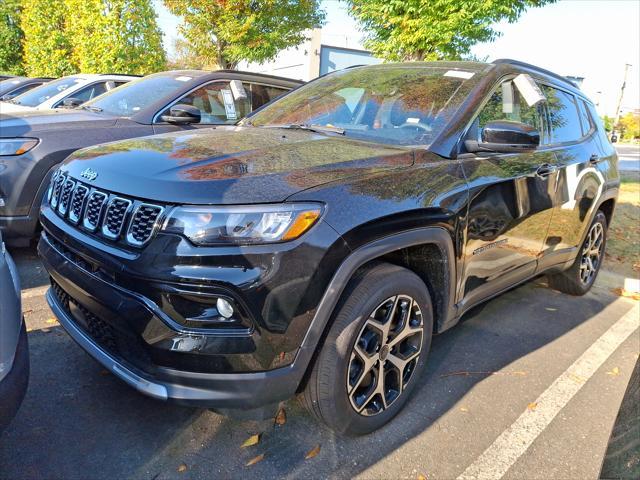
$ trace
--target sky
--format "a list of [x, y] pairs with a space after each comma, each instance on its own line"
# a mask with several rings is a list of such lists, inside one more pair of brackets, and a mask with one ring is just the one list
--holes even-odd
[[[624, 76], [625, 64], [630, 64], [622, 106], [623, 112], [640, 108], [640, 0], [562, 0], [556, 3], [527, 10], [515, 24], [499, 23], [495, 28], [503, 34], [493, 42], [478, 44], [473, 47], [472, 52], [476, 57], [490, 61], [499, 58], [511, 58], [531, 63], [563, 75], [586, 77], [581, 89], [596, 103], [602, 114], [614, 115]], [[326, 0], [321, 3], [328, 14], [322, 38], [342, 37], [351, 48], [361, 48], [363, 36], [356, 23], [348, 14], [344, 4], [335, 0]], [[174, 39], [178, 36], [179, 19], [170, 14], [162, 4], [161, 0], [154, 0], [160, 26], [163, 31], [165, 47], [171, 56]]]

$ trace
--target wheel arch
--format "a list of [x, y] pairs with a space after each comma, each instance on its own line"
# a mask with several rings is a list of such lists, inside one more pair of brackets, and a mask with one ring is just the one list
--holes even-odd
[[[331, 324], [331, 319], [343, 292], [350, 280], [362, 269], [373, 263], [383, 261], [407, 268], [415, 273], [425, 282], [434, 305], [434, 331], [438, 332], [448, 328], [455, 317], [455, 254], [451, 235], [446, 229], [439, 227], [426, 227], [406, 231], [387, 236], [364, 245], [355, 250], [345, 259], [332, 278], [320, 302], [302, 343], [294, 364], [303, 372], [297, 390], [304, 386]], [[425, 265], [420, 265], [420, 260], [425, 260]]]

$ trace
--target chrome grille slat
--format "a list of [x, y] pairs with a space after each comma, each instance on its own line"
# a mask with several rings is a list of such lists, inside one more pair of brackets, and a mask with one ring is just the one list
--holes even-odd
[[88, 188], [81, 184], [78, 184], [74, 192], [72, 199], [71, 204], [68, 215], [69, 220], [74, 224], [78, 224], [80, 220], [84, 206], [85, 200], [89, 192]]
[[157, 232], [164, 217], [166, 206], [148, 203], [93, 188], [58, 170], [52, 177], [47, 199], [52, 210], [72, 224], [80, 226], [84, 230], [115, 242], [122, 240], [134, 247], [141, 248], [149, 242]]
[[83, 227], [94, 233], [98, 228], [103, 208], [108, 196], [106, 193], [96, 190], [90, 193], [83, 219]]
[[75, 181], [68, 177], [61, 188], [60, 193], [58, 197], [58, 212], [64, 217], [67, 213], [71, 197], [75, 187], [76, 183]]
[[128, 243], [137, 246], [142, 246], [148, 242], [154, 235], [159, 225], [159, 220], [164, 210], [161, 206], [142, 203], [136, 207], [130, 223], [126, 238]]
[[102, 227], [102, 234], [106, 237], [114, 240], [118, 238], [122, 232], [127, 215], [131, 209], [132, 203], [130, 200], [120, 197], [114, 197], [109, 200], [106, 211]]

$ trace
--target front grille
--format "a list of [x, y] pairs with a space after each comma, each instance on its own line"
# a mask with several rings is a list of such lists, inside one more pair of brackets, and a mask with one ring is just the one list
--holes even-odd
[[79, 225], [86, 231], [97, 234], [111, 241], [125, 240], [131, 246], [142, 247], [152, 239], [157, 230], [165, 210], [164, 206], [147, 203], [96, 189], [81, 183], [63, 173], [57, 173], [52, 177], [49, 200], [51, 208], [74, 225]]

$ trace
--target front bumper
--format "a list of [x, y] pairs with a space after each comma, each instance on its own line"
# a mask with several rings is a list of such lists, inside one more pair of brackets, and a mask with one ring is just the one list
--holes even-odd
[[[39, 243], [39, 253], [52, 278], [54, 286], [47, 292], [47, 301], [62, 325], [72, 338], [95, 359], [115, 375], [141, 392], [155, 398], [193, 406], [226, 410], [231, 409], [254, 409], [278, 403], [294, 395], [304, 372], [304, 368], [294, 362], [288, 366], [260, 372], [234, 373], [209, 373], [179, 370], [154, 363], [146, 352], [142, 340], [126, 334], [117, 323], [136, 317], [148, 319], [158, 314], [151, 305], [145, 303], [141, 297], [109, 283], [72, 262], [50, 242], [45, 232]], [[101, 315], [100, 325], [106, 325], [117, 330], [117, 342], [123, 341], [125, 345], [114, 353], [109, 344], [104, 342], [104, 332], [88, 331], [85, 315]], [[145, 325], [148, 329], [154, 329], [153, 324], [146, 320]], [[158, 336], [167, 335], [167, 326]], [[161, 320], [156, 320], [156, 328]]]

